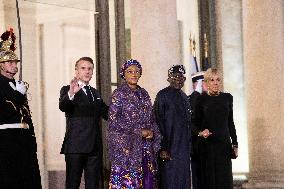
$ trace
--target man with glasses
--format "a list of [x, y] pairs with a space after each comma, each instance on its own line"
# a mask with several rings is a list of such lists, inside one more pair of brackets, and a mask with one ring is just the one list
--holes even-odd
[[168, 81], [170, 85], [158, 92], [154, 104], [154, 108], [156, 120], [163, 138], [161, 144], [160, 158], [159, 173], [160, 178], [159, 189], [171, 189], [176, 188], [189, 189], [191, 186], [190, 155], [191, 148], [190, 105], [186, 94], [181, 90], [186, 79], [184, 75], [185, 71], [183, 65], [173, 65], [168, 71]]

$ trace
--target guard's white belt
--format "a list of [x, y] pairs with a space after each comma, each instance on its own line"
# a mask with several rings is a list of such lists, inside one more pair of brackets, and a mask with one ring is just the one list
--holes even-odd
[[29, 129], [29, 125], [25, 123], [15, 123], [11, 124], [4, 124], [0, 125], [0, 129], [4, 129], [17, 128], [25, 129]]

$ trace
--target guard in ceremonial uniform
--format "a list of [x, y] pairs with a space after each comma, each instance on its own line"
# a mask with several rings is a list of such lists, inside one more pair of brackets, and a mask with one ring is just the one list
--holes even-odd
[[19, 60], [17, 56], [14, 52], [15, 48], [15, 36], [12, 30], [4, 32], [1, 36], [0, 49], [0, 189], [41, 189], [41, 182], [37, 156], [37, 148], [35, 134], [27, 99], [26, 93], [28, 87], [26, 83], [22, 81], [17, 81], [13, 78], [18, 71], [18, 64]]
[[[201, 187], [201, 174], [200, 159], [198, 149], [199, 141], [199, 137], [192, 132], [192, 146], [190, 156], [191, 154], [191, 160], [192, 180], [192, 189], [200, 189]], [[206, 87], [204, 81], [204, 72], [199, 72], [192, 74], [191, 79], [192, 77], [193, 91], [189, 96], [191, 108], [191, 112], [193, 113], [196, 105], [197, 99], [202, 93], [206, 91]]]

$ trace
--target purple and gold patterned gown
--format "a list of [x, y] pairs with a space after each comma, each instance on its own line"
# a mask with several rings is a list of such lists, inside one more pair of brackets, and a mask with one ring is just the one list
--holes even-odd
[[[109, 189], [154, 189], [155, 183], [155, 155], [159, 149], [160, 145], [160, 134], [157, 126], [153, 118], [152, 104], [149, 95], [145, 89], [139, 87], [135, 90], [131, 89], [127, 84], [123, 84], [113, 92], [112, 99], [109, 109], [108, 144], [109, 152], [109, 156], [111, 163], [111, 172]], [[142, 138], [141, 133], [141, 129], [151, 129], [154, 133], [154, 138], [150, 140]]]

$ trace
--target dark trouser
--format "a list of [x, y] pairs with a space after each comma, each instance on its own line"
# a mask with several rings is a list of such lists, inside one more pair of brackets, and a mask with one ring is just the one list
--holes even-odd
[[29, 130], [25, 129], [0, 129], [0, 189], [41, 189], [41, 182], [39, 169], [36, 151], [36, 147], [35, 138], [31, 135]]
[[190, 189], [191, 187], [191, 183], [190, 176], [191, 178], [190, 167], [190, 158], [186, 159], [178, 159], [172, 156], [173, 160], [169, 160], [164, 162], [160, 160], [159, 177], [159, 189]]
[[191, 158], [191, 162], [192, 178], [192, 185], [193, 189], [201, 189], [201, 175], [200, 158], [196, 155], [192, 155]]
[[101, 174], [101, 170], [102, 162], [101, 155], [96, 155], [92, 153], [90, 154], [65, 154], [66, 170], [66, 189], [79, 189], [81, 178], [84, 169], [85, 187], [85, 189], [98, 189], [99, 187], [99, 182]]

